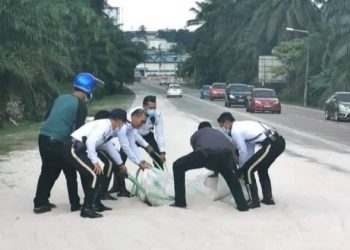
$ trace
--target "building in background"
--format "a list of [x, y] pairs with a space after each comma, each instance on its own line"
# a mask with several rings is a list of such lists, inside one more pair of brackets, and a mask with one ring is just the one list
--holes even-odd
[[104, 11], [112, 20], [114, 25], [119, 25], [121, 24], [120, 19], [120, 8], [118, 7], [114, 7], [110, 5], [106, 2], [105, 1], [105, 6]]

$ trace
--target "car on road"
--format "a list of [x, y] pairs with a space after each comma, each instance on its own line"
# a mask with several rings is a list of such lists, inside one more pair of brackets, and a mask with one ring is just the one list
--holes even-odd
[[161, 86], [166, 85], [167, 85], [168, 81], [168, 79], [163, 77], [160, 79], [159, 85]]
[[225, 105], [226, 107], [230, 107], [232, 105], [241, 105], [246, 106], [247, 98], [247, 97], [251, 95], [251, 89], [248, 85], [239, 83], [234, 83], [228, 85], [225, 91]]
[[167, 98], [172, 97], [182, 97], [182, 89], [180, 85], [178, 84], [170, 84], [167, 89], [166, 92], [167, 90]]
[[213, 101], [215, 99], [221, 99], [225, 98], [225, 95], [226, 83], [214, 82], [211, 86], [209, 90], [209, 100]]
[[268, 88], [254, 88], [252, 91], [251, 96], [247, 98], [247, 102], [246, 109], [247, 112], [251, 112], [253, 113], [258, 111], [263, 112], [269, 111], [270, 112], [274, 113], [281, 114], [281, 105], [279, 100], [275, 92], [275, 90]]
[[211, 85], [202, 85], [201, 89], [200, 90], [200, 98], [202, 99], [209, 98], [209, 92]]
[[336, 121], [345, 120], [350, 120], [350, 92], [335, 92], [329, 97], [325, 103], [325, 119], [328, 120], [332, 118]]

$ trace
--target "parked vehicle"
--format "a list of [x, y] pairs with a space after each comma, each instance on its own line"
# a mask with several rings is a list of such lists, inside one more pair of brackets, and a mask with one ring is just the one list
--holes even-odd
[[215, 99], [221, 99], [225, 98], [225, 95], [226, 83], [222, 83], [216, 82], [212, 84], [209, 91], [209, 100], [213, 101]]
[[234, 84], [229, 84], [226, 89], [225, 92], [225, 105], [226, 107], [230, 107], [232, 105], [241, 105], [245, 106], [247, 101], [247, 97], [251, 94], [251, 89], [247, 86], [249, 85], [236, 83]]
[[277, 96], [275, 92], [275, 90], [267, 88], [254, 88], [250, 97], [247, 98], [247, 102], [246, 111], [249, 112], [254, 112], [259, 111], [263, 112], [268, 111], [274, 113], [280, 114], [281, 112], [281, 105]]
[[202, 85], [202, 88], [200, 90], [200, 98], [202, 99], [209, 98], [209, 92], [211, 85]]
[[182, 97], [182, 89], [180, 85], [176, 84], [170, 84], [167, 89], [167, 98], [172, 97]]
[[328, 120], [332, 118], [336, 121], [345, 120], [350, 120], [350, 92], [336, 92], [331, 95], [331, 96], [325, 103], [325, 119]]

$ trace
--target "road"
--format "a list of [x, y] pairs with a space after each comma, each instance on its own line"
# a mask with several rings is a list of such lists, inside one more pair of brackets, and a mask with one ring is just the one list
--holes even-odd
[[[335, 151], [341, 153], [350, 153], [350, 141], [348, 136], [350, 135], [350, 122], [337, 122], [324, 120], [324, 115], [322, 111], [318, 110], [289, 105], [282, 104], [282, 114], [256, 113], [247, 113], [244, 107], [235, 107], [225, 108], [222, 100], [208, 101], [210, 100], [203, 100], [199, 98], [199, 90], [186, 88], [183, 91], [183, 98], [169, 98], [169, 101], [182, 111], [209, 121], [216, 126], [216, 120], [220, 113], [226, 111], [230, 111], [237, 120], [259, 120], [277, 129], [288, 141], [305, 147], [325, 149]], [[130, 88], [138, 95], [146, 95], [151, 94], [165, 96], [165, 87], [158, 86], [158, 82], [143, 79], [142, 83], [136, 83]]]

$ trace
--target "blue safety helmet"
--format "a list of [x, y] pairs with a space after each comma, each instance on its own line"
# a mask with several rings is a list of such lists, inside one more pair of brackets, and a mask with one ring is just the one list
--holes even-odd
[[83, 72], [78, 74], [77, 74], [74, 79], [74, 82], [73, 87], [84, 92], [89, 96], [91, 95], [96, 83], [96, 79], [92, 74]]

